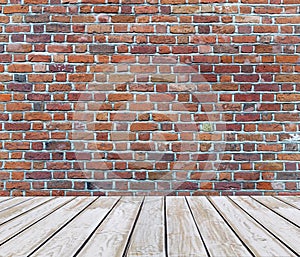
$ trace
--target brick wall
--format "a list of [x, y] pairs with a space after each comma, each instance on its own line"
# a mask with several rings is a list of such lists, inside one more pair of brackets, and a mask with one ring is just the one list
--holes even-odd
[[0, 0], [0, 111], [0, 195], [125, 195], [166, 194], [189, 195], [214, 194], [299, 194], [300, 185], [299, 120], [300, 96], [300, 6], [297, 0], [66, 0]]

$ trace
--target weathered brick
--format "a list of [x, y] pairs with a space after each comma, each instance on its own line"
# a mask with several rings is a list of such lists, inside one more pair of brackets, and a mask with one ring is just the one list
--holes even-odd
[[29, 11], [29, 6], [19, 5], [12, 5], [10, 6], [4, 6], [3, 11], [4, 14], [21, 13], [28, 13]]
[[63, 0], [61, 5], [55, 0], [50, 3], [46, 0], [24, 0], [23, 5], [3, 0], [0, 33], [0, 132], [0, 163], [1, 195], [100, 195], [125, 194], [134, 195], [157, 194], [188, 195], [293, 194], [299, 187], [299, 146], [297, 142], [299, 127], [300, 94], [299, 75], [300, 31], [296, 0], [243, 0], [241, 5], [232, 2], [225, 5], [226, 0], [202, 0], [201, 6], [194, 1], [174, 0], [146, 0], [147, 5], [141, 0], [122, 0], [120, 5], [114, 0], [107, 3], [103, 0], [82, 0], [82, 5], [76, 6], [76, 0]]
[[115, 15], [111, 17], [111, 21], [114, 23], [131, 23], [135, 22], [135, 16], [131, 15]]
[[30, 124], [28, 123], [5, 123], [5, 129], [9, 131], [27, 130], [31, 129], [30, 128]]
[[130, 126], [130, 130], [133, 131], [151, 131], [156, 130], [158, 129], [158, 125], [154, 123], [134, 123]]
[[50, 154], [45, 152], [26, 152], [25, 155], [25, 159], [28, 160], [49, 160], [50, 156]]
[[71, 27], [70, 25], [58, 24], [50, 24], [46, 25], [46, 32], [50, 32], [63, 33], [67, 33], [71, 31]]
[[177, 26], [173, 26], [170, 28], [170, 32], [176, 34], [188, 34], [195, 33], [195, 27], [190, 25], [175, 25]]
[[106, 45], [91, 45], [90, 48], [90, 52], [93, 53], [114, 53], [115, 49], [115, 47], [114, 46]]
[[7, 47], [7, 51], [10, 52], [24, 53], [31, 52], [32, 50], [32, 45], [30, 44], [8, 44]]
[[26, 15], [25, 17], [25, 21], [29, 23], [45, 23], [50, 21], [50, 15], [48, 14], [37, 14], [35, 15]]

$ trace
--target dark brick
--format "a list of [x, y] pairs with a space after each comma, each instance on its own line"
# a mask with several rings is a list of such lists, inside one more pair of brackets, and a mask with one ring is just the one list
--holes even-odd
[[16, 34], [11, 36], [11, 41], [14, 42], [24, 42], [25, 40], [25, 36], [21, 34]]
[[71, 31], [71, 27], [70, 25], [58, 24], [47, 24], [46, 27], [46, 32], [51, 32], [62, 33], [66, 33]]
[[210, 27], [208, 26], [198, 26], [198, 30], [199, 34], [206, 34], [210, 33]]
[[115, 49], [115, 47], [110, 45], [91, 45], [90, 48], [90, 52], [93, 53], [114, 53]]
[[280, 180], [295, 180], [300, 179], [300, 173], [298, 172], [278, 172], [277, 175], [277, 179]]
[[72, 182], [70, 181], [51, 181], [47, 182], [47, 188], [50, 189], [68, 189], [72, 188]]
[[50, 16], [47, 14], [42, 14], [40, 15], [29, 15], [25, 16], [25, 22], [30, 23], [43, 23], [50, 22]]
[[70, 65], [60, 64], [52, 64], [54, 65], [50, 65], [49, 68], [50, 72], [74, 72], [74, 66]]
[[96, 181], [92, 182], [87, 182], [87, 189], [90, 190], [108, 189], [112, 189], [112, 182], [100, 181]]
[[14, 80], [17, 82], [26, 82], [27, 80], [27, 76], [22, 74], [15, 74], [14, 76]]
[[42, 103], [34, 103], [34, 110], [37, 111], [43, 111], [44, 109], [44, 104]]
[[46, 150], [70, 150], [71, 145], [70, 142], [54, 141], [52, 142], [48, 142], [45, 144], [46, 148]]
[[230, 182], [215, 182], [215, 189], [218, 190], [239, 190], [241, 189], [241, 185], [240, 183]]
[[25, 92], [29, 92], [33, 90], [33, 88], [32, 84], [22, 84], [12, 83], [8, 85], [7, 88], [10, 91], [16, 91]]
[[26, 179], [32, 179], [36, 180], [47, 179], [51, 179], [51, 172], [43, 171], [39, 172], [27, 172], [26, 175]]
[[25, 155], [25, 159], [28, 160], [49, 160], [50, 158], [50, 154], [45, 152], [26, 152]]
[[34, 35], [27, 35], [26, 37], [26, 41], [32, 43], [50, 43], [51, 41], [51, 35], [38, 35], [32, 34]]
[[173, 161], [174, 159], [174, 154], [172, 153], [161, 153], [163, 154], [155, 153], [149, 153], [148, 158], [149, 160], [164, 161]]
[[44, 25], [34, 25], [33, 27], [34, 33], [43, 33], [44, 31]]

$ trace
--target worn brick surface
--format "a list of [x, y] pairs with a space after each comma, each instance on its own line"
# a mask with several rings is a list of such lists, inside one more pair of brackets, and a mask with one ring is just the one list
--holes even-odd
[[51, 0], [1, 0], [0, 15], [0, 195], [112, 195], [116, 194], [157, 195], [296, 194], [300, 189], [299, 175], [300, 85], [300, 6], [297, 0], [157, 0], [85, 0], [79, 1]]

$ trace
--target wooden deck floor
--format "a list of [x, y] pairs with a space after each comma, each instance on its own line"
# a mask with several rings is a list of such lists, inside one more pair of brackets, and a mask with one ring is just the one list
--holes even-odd
[[129, 256], [167, 256], [171, 257], [214, 256], [300, 256], [300, 197], [296, 196], [280, 197], [253, 197], [244, 196], [240, 197], [99, 197], [68, 197], [48, 198], [44, 197], [24, 198], [0, 198], [0, 256], [48, 256], [66, 257], [75, 256], [92, 256], [116, 257]]

